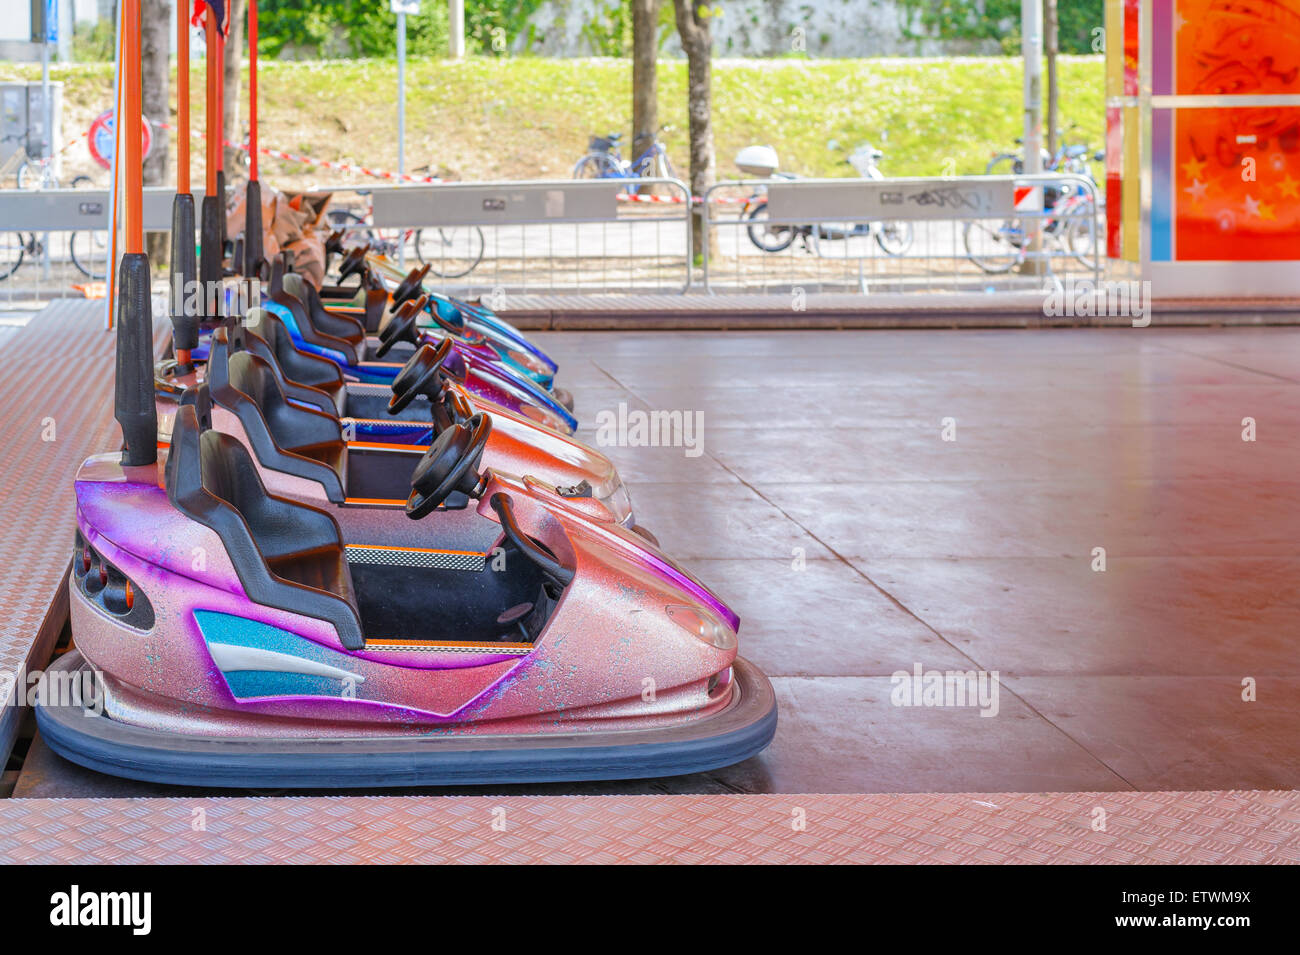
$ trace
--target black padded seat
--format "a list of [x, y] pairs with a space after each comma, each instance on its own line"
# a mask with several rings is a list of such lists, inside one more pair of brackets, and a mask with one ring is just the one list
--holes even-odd
[[285, 273], [280, 289], [274, 289], [269, 296], [271, 301], [286, 308], [293, 316], [303, 340], [313, 345], [339, 353], [347, 364], [354, 365], [359, 361], [358, 352], [353, 342], [331, 335], [316, 328], [302, 299], [292, 293], [291, 289], [298, 286], [301, 290], [302, 278], [292, 273]]
[[182, 513], [219, 534], [245, 591], [254, 602], [332, 623], [345, 649], [360, 650], [364, 645], [357, 600], [338, 525], [327, 511], [269, 494], [251, 457], [239, 440], [213, 430], [201, 431], [193, 403], [184, 405], [177, 411], [164, 481], [170, 502]]
[[258, 346], [258, 339], [266, 347], [278, 367], [282, 383], [286, 380], [305, 386], [325, 396], [323, 401], [320, 394], [294, 394], [286, 392], [292, 399], [304, 401], [327, 412], [331, 408], [341, 415], [347, 395], [347, 389], [341, 368], [332, 361], [300, 350], [295, 346], [291, 335], [277, 316], [263, 309], [255, 308], [249, 310], [244, 326], [248, 350], [270, 360]]
[[287, 399], [271, 362], [247, 351], [228, 352], [228, 330], [220, 329], [214, 336], [207, 371], [207, 380], [214, 403], [237, 415], [260, 464], [264, 467], [322, 483], [329, 501], [340, 503], [344, 501], [347, 452], [338, 415], [292, 404]]
[[[271, 347], [259, 336], [238, 324], [232, 324], [213, 333], [210, 349], [208, 379], [225, 381], [223, 369], [227, 367], [229, 353], [247, 351], [263, 359], [272, 367], [282, 392], [291, 401], [332, 414], [338, 414], [330, 395], [314, 387], [291, 380], [286, 377]], [[326, 362], [336, 368], [331, 362]]]
[[364, 342], [366, 335], [363, 323], [349, 316], [330, 312], [325, 309], [316, 289], [298, 274], [290, 272], [283, 277], [282, 284], [284, 291], [300, 300], [304, 305], [311, 324], [317, 332], [347, 341], [355, 347], [360, 345]]

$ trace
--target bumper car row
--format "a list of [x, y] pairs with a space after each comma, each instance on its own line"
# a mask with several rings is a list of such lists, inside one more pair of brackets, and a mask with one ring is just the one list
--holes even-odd
[[[50, 687], [85, 687], [79, 694], [43, 692], [35, 710], [41, 734], [57, 753], [93, 770], [152, 782], [232, 788], [324, 788], [507, 783], [649, 777], [710, 770], [752, 757], [776, 732], [776, 705], [768, 678], [738, 655], [739, 618], [729, 606], [663, 551], [635, 519], [628, 491], [610, 458], [576, 439], [572, 397], [556, 386], [557, 363], [484, 305], [442, 297], [363, 247], [345, 249], [338, 234], [325, 240], [332, 281], [296, 273], [289, 254], [261, 260], [260, 195], [252, 198], [237, 255], [223, 239], [224, 227], [204, 216], [202, 268], [210, 275], [219, 261], [261, 292], [262, 305], [237, 318], [174, 308], [172, 356], [153, 363], [149, 272], [138, 213], [139, 173], [127, 155], [127, 247], [118, 278], [116, 416], [123, 429], [123, 451], [91, 456], [75, 475], [76, 529], [69, 589], [74, 650], [55, 660]], [[139, 6], [123, 4], [123, 84], [139, 84]], [[196, 257], [173, 255], [174, 281], [192, 281]], [[177, 229], [184, 247], [186, 195], [177, 197]]]

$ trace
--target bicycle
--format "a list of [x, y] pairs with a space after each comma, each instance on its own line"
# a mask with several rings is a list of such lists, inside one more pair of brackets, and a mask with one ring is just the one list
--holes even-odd
[[[1051, 189], [1059, 195], [1046, 209], [1051, 214], [1044, 219], [1041, 230], [1045, 246], [1069, 251], [1084, 267], [1093, 268], [1097, 237], [1094, 200], [1083, 188], [1067, 187]], [[994, 224], [994, 220], [978, 220], [967, 222], [963, 229], [963, 241], [969, 258], [983, 271], [992, 274], [1006, 273], [1024, 261], [1029, 232], [1020, 218], [1010, 218]]]
[[[572, 174], [573, 179], [605, 179], [676, 178], [665, 147], [656, 134], [651, 145], [634, 160], [624, 159], [619, 149], [622, 134], [616, 132], [604, 137], [590, 136], [588, 151], [575, 165]], [[659, 132], [663, 132], [668, 127], [662, 127]]]
[[[814, 252], [819, 241], [846, 241], [855, 237], [873, 236], [881, 251], [891, 256], [903, 255], [911, 246], [914, 238], [912, 223], [902, 220], [860, 223], [802, 225], [786, 224], [771, 224], [768, 220], [766, 188], [761, 186], [747, 199], [741, 215], [751, 223], [745, 228], [751, 243], [764, 252], [777, 253], [785, 250], [798, 239], [806, 251]], [[880, 181], [886, 178], [877, 166], [884, 152], [864, 143], [846, 161], [864, 178]], [[797, 175], [776, 171], [774, 150], [767, 161], [772, 166], [752, 166], [741, 160], [746, 156], [744, 151], [736, 159], [742, 170], [761, 169], [773, 179], [796, 180]]]
[[[1096, 208], [1096, 183], [1088, 161], [1104, 162], [1104, 150], [1089, 156], [1089, 148], [1083, 143], [1070, 144], [1063, 142], [1054, 156], [1042, 151], [1044, 171], [1068, 173], [1086, 178], [1093, 186], [1092, 194], [1076, 186], [1048, 186], [1043, 189], [1044, 211], [1052, 214], [1043, 220], [1042, 233], [1046, 244], [1069, 252], [1085, 267], [1092, 267], [1097, 243]], [[969, 258], [983, 271], [993, 274], [1005, 273], [1024, 261], [1028, 234], [1021, 218], [1010, 218], [995, 224], [990, 219], [967, 222], [963, 228], [963, 242]], [[986, 167], [986, 175], [1018, 175], [1024, 172], [1023, 158], [1019, 154], [1003, 153], [993, 157]], [[1023, 140], [1017, 137], [1016, 143], [1023, 146]], [[1068, 131], [1076, 130], [1078, 125], [1072, 125]]]
[[[1093, 179], [1088, 161], [1104, 162], [1104, 151], [1098, 151], [1088, 158], [1089, 148], [1083, 143], [1068, 144], [1064, 142], [1064, 134], [1079, 130], [1078, 124], [1072, 124], [1068, 129], [1058, 130], [1058, 137], [1062, 142], [1054, 155], [1049, 153], [1045, 148], [1040, 150], [1043, 172], [1059, 171], [1081, 174]], [[986, 166], [985, 175], [1023, 174], [1025, 162], [1019, 152], [1006, 152], [993, 155]], [[1023, 148], [1023, 138], [1017, 137], [1014, 142]]]
[[20, 132], [0, 138], [0, 143], [13, 142], [18, 144], [16, 149], [0, 165], [0, 181], [4, 181], [13, 175], [18, 189], [34, 189], [57, 188], [58, 182], [54, 172], [53, 157], [33, 158], [27, 151], [26, 136]]
[[[74, 267], [86, 277], [92, 279], [103, 279], [106, 275], [108, 232], [103, 230], [74, 231], [69, 237], [69, 255]], [[17, 188], [35, 190], [58, 189], [61, 185], [55, 172], [53, 156], [34, 160], [28, 156], [24, 147], [20, 146], [0, 167], [0, 180], [6, 177], [16, 169]], [[0, 232], [0, 281], [5, 280], [20, 268], [27, 257], [42, 258], [46, 253], [46, 245], [37, 233]], [[73, 189], [94, 187], [90, 176], [80, 175], [71, 180]], [[23, 137], [15, 135], [3, 138], [7, 141], [19, 140]], [[97, 263], [105, 264], [97, 269]]]
[[[472, 272], [482, 260], [485, 252], [485, 237], [480, 227], [439, 227], [385, 231], [375, 229], [373, 225], [373, 206], [368, 206], [365, 216], [338, 207], [327, 211], [326, 218], [333, 229], [342, 231], [344, 247], [368, 243], [373, 251], [396, 259], [403, 248], [412, 252], [421, 265], [429, 265], [431, 274], [444, 279], [460, 278]], [[368, 198], [369, 192], [357, 191]]]

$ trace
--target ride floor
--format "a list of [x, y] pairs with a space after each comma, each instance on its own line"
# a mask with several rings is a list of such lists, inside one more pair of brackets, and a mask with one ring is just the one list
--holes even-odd
[[[1286, 818], [1288, 852], [1295, 854], [1297, 801], [1286, 794], [1152, 793], [1159, 790], [1287, 790], [1300, 786], [1300, 506], [1300, 330], [1285, 328], [538, 334], [539, 343], [559, 360], [588, 441], [598, 444], [601, 411], [626, 422], [635, 442], [637, 412], [678, 411], [703, 423], [692, 447], [607, 446], [631, 488], [639, 521], [741, 613], [741, 652], [773, 677], [781, 720], [773, 746], [747, 763], [703, 775], [642, 781], [418, 792], [461, 795], [668, 794], [913, 793], [889, 805], [958, 826], [993, 804], [1039, 807], [1077, 838], [1088, 837], [1088, 808], [1111, 799], [1170, 828], [1174, 855], [1191, 850], [1176, 836], [1179, 818]], [[193, 796], [196, 791], [111, 780], [65, 764], [35, 741], [16, 785], [15, 797]], [[893, 676], [920, 670], [997, 673], [996, 715], [975, 706], [899, 706]], [[758, 801], [788, 830], [789, 806]], [[872, 798], [856, 797], [845, 813], [872, 813]], [[1053, 793], [1051, 797], [969, 797], [980, 794]], [[255, 800], [228, 804], [256, 817]], [[6, 432], [27, 425], [7, 417]]]

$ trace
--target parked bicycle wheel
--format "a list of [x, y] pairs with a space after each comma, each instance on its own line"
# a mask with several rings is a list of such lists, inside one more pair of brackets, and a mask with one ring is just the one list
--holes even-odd
[[1005, 153], [993, 157], [987, 165], [985, 175], [1007, 175], [1023, 173], [1023, 162], [1017, 154]]
[[0, 280], [6, 279], [20, 267], [23, 261], [25, 250], [25, 238], [21, 232], [0, 232]]
[[766, 200], [756, 203], [744, 216], [751, 224], [746, 227], [750, 241], [760, 250], [771, 253], [783, 251], [791, 245], [797, 234], [797, 227], [786, 224], [771, 224], [769, 220]]
[[442, 278], [458, 278], [471, 272], [483, 258], [485, 246], [484, 235], [480, 227], [437, 227], [415, 231], [414, 237], [415, 253], [421, 264], [429, 264], [431, 273]]
[[344, 209], [331, 209], [326, 212], [326, 218], [333, 230], [340, 230], [344, 233], [342, 240], [345, 249], [353, 246], [372, 242], [375, 236], [363, 217]]
[[913, 225], [909, 222], [904, 220], [882, 221], [875, 235], [877, 243], [882, 251], [891, 256], [898, 256], [904, 254], [912, 245], [914, 238]]
[[579, 179], [592, 179], [615, 178], [619, 177], [619, 167], [615, 160], [607, 154], [601, 153], [589, 153], [576, 164], [573, 171], [572, 178]]
[[963, 240], [969, 258], [983, 271], [996, 274], [1007, 272], [1021, 261], [1025, 233], [1020, 220], [974, 220], [966, 224], [963, 230]]
[[1071, 210], [1064, 227], [1064, 242], [1076, 259], [1087, 268], [1094, 268], [1097, 245], [1097, 225], [1092, 202], [1086, 202]]
[[39, 188], [41, 184], [41, 170], [28, 161], [23, 161], [17, 170], [16, 179], [17, 188], [27, 190]]
[[[85, 276], [94, 280], [101, 280], [106, 277], [109, 242], [107, 230], [87, 230], [73, 233], [69, 240], [69, 253], [74, 266]], [[93, 188], [94, 184], [90, 177], [80, 174], [72, 180], [72, 188]]]

